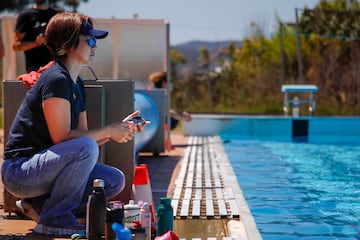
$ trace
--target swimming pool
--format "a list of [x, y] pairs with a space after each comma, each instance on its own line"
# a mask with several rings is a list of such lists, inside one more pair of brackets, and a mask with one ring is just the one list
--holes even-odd
[[236, 139], [235, 135], [221, 134], [224, 140], [232, 139], [229, 143], [223, 144], [259, 230], [264, 240], [301, 239], [321, 240], [328, 239], [360, 239], [360, 144], [306, 143], [296, 143], [288, 141], [257, 140], [251, 139]]
[[245, 139], [273, 140], [305, 142], [314, 143], [329, 143], [334, 142], [351, 143], [359, 141], [360, 137], [360, 117], [311, 117], [303, 116], [294, 118], [281, 116], [255, 116], [233, 115], [221, 115], [199, 114], [192, 114], [193, 120], [190, 122], [183, 122], [183, 130], [185, 135], [201, 136], [205, 136], [221, 134], [233, 134]]

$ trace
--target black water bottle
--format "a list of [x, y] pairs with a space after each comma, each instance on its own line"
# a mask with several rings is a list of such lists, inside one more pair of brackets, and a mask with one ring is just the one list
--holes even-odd
[[87, 204], [86, 227], [86, 231], [88, 240], [101, 240], [105, 239], [105, 230], [106, 208], [106, 201], [104, 193], [104, 181], [101, 179], [95, 179], [93, 183], [93, 191], [88, 200]]

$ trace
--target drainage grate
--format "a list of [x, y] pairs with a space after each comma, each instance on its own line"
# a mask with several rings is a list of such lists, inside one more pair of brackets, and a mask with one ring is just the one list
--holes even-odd
[[174, 211], [174, 215], [175, 219], [236, 219], [241, 217], [231, 187], [231, 183], [224, 182], [223, 174], [221, 170], [221, 157], [213, 146], [216, 144], [220, 144], [218, 138], [208, 137], [200, 137], [194, 136], [189, 138], [188, 145], [185, 151], [178, 177], [175, 182], [172, 199], [172, 204]]

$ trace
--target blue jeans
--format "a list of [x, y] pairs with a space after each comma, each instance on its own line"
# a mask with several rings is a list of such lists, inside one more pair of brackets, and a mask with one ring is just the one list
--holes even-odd
[[85, 206], [88, 198], [93, 189], [93, 180], [99, 178], [104, 180], [105, 184], [105, 196], [108, 198], [115, 196], [122, 191], [125, 185], [125, 175], [118, 169], [108, 165], [97, 163], [99, 152], [98, 144], [93, 139], [85, 137], [80, 137], [57, 144], [36, 154], [29, 158], [20, 158], [8, 160], [4, 160], [1, 171], [2, 176], [2, 180], [6, 189], [15, 196], [21, 198], [32, 198], [39, 197], [39, 202], [42, 206], [35, 206], [42, 209], [39, 216], [39, 223], [51, 227], [67, 227], [77, 225], [77, 221], [73, 213], [75, 209]]

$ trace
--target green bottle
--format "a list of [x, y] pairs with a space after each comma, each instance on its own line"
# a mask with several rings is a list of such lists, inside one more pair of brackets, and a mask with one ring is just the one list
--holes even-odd
[[171, 205], [171, 199], [169, 198], [160, 198], [160, 203], [157, 209], [157, 236], [161, 236], [162, 235], [170, 230], [173, 231], [173, 224], [174, 220], [173, 213], [173, 209]]

